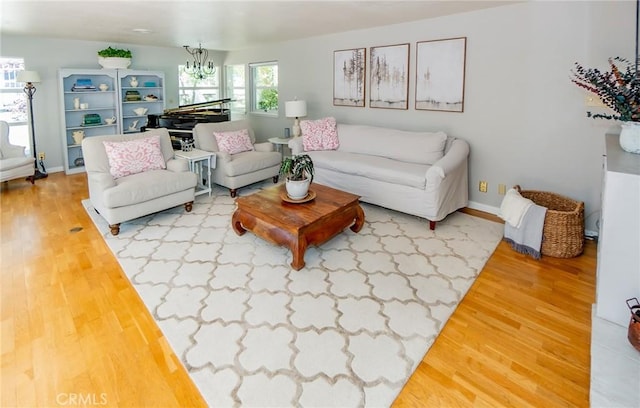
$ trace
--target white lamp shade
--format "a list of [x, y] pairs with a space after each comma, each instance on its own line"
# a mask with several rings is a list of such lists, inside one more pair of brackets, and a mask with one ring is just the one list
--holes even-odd
[[307, 114], [307, 110], [306, 101], [300, 100], [296, 100], [290, 101], [285, 102], [285, 113], [286, 117], [305, 117]]
[[37, 83], [41, 82], [38, 72], [34, 71], [30, 71], [22, 70], [24, 71], [19, 71], [16, 78], [17, 82], [32, 83]]

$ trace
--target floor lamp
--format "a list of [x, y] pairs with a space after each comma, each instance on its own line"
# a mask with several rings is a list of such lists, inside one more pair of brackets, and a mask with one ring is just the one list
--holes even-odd
[[16, 81], [25, 83], [24, 91], [28, 98], [29, 102], [29, 113], [31, 129], [32, 145], [34, 160], [34, 175], [27, 178], [29, 180], [35, 180], [45, 178], [48, 176], [42, 162], [43, 173], [38, 168], [38, 158], [37, 154], [35, 132], [32, 101], [36, 90], [34, 83], [40, 83], [40, 78], [38, 72], [34, 71], [23, 71], [18, 71]]

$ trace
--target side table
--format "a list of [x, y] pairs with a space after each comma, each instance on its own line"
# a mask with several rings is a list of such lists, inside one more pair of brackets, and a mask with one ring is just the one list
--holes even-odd
[[[186, 151], [176, 150], [174, 153], [176, 157], [182, 158], [188, 160], [190, 171], [196, 173], [198, 181], [195, 194], [196, 195], [207, 193], [211, 196], [212, 189], [211, 186], [211, 172], [216, 166], [216, 157], [215, 153], [197, 149], [193, 149], [190, 151]], [[206, 165], [208, 170], [207, 179], [207, 185], [203, 183], [204, 168], [202, 167]]]
[[269, 138], [268, 141], [273, 144], [279, 152], [281, 152], [282, 157], [284, 157], [284, 146], [288, 145], [288, 144], [291, 139], [292, 138], [288, 138], [272, 137], [274, 138]]

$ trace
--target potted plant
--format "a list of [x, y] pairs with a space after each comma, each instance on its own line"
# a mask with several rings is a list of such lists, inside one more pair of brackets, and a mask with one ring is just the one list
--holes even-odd
[[131, 63], [132, 54], [130, 50], [123, 49], [113, 48], [109, 46], [108, 48], [98, 51], [98, 61], [101, 66], [106, 69], [124, 69], [128, 68]]
[[[576, 62], [571, 81], [580, 87], [598, 96], [605, 105], [613, 110], [615, 114], [600, 113], [594, 114], [587, 112], [587, 117], [621, 121], [622, 130], [620, 136], [620, 145], [626, 151], [633, 153], [640, 154], [640, 79], [635, 65], [623, 58], [617, 57], [608, 59], [610, 70], [604, 72], [597, 69], [587, 69]], [[620, 69], [615, 63], [626, 65]]]
[[290, 157], [286, 157], [282, 160], [279, 173], [285, 176], [285, 184], [288, 196], [294, 200], [299, 200], [303, 199], [307, 196], [310, 183], [313, 181], [314, 175], [314, 169], [313, 162], [310, 156], [306, 154], [296, 155]]

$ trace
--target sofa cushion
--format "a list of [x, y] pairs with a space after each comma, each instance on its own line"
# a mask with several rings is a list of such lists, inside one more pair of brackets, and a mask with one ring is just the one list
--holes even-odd
[[161, 149], [159, 136], [155, 135], [145, 138], [118, 142], [110, 141], [103, 141], [109, 164], [111, 175], [115, 178], [119, 178], [151, 170], [164, 169], [166, 165]]
[[317, 120], [303, 120], [300, 124], [303, 140], [304, 151], [329, 150], [336, 150], [339, 146], [339, 142], [336, 127], [336, 122], [334, 117], [329, 117]]
[[224, 171], [225, 176], [231, 177], [238, 176], [254, 172], [280, 164], [281, 160], [281, 154], [277, 152], [271, 152], [253, 151], [251, 152], [242, 152], [231, 156], [229, 161], [227, 161], [217, 169], [214, 171]]
[[103, 199], [104, 203], [107, 208], [114, 208], [137, 204], [195, 187], [195, 174], [191, 172], [179, 172], [177, 173], [166, 170], [152, 170], [131, 175], [127, 177], [120, 178], [116, 180], [116, 185], [103, 191]]
[[249, 137], [248, 128], [235, 131], [217, 132], [213, 132], [219, 151], [226, 152], [230, 154], [234, 154], [246, 151], [252, 151], [254, 148]]
[[308, 153], [314, 163], [315, 169], [324, 169], [336, 172], [359, 176], [394, 184], [404, 185], [420, 189], [424, 189], [426, 184], [426, 173], [430, 166], [420, 164], [404, 162], [382, 157], [348, 152], [334, 151], [314, 151]]
[[447, 135], [443, 132], [413, 132], [363, 125], [338, 124], [337, 129], [340, 142], [339, 151], [359, 153], [384, 157], [410, 163], [430, 165], [443, 157]]
[[20, 167], [22, 166], [29, 165], [33, 166], [34, 159], [31, 157], [21, 156], [23, 157], [15, 157], [5, 158], [0, 161], [0, 171], [5, 171]]

